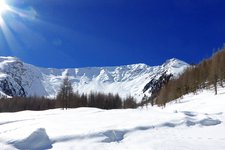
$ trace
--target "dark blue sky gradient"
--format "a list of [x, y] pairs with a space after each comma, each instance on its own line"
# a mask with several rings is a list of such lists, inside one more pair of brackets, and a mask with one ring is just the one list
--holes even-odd
[[16, 56], [24, 61], [38, 66], [63, 68], [72, 67], [103, 66], [109, 66], [130, 64], [137, 63], [145, 63], [149, 65], [158, 65], [162, 63], [166, 60], [174, 57], [185, 61], [189, 63], [197, 63], [204, 58], [208, 57], [212, 54], [213, 50], [222, 47], [225, 40], [225, 0], [19, 0], [8, 0], [9, 3], [15, 7], [23, 9], [31, 8], [37, 12], [35, 19], [26, 19], [19, 17], [14, 17], [19, 22], [24, 24], [28, 30], [24, 32], [19, 28], [12, 32], [19, 44], [13, 49], [8, 47], [0, 31], [0, 37], [2, 46], [0, 46], [0, 55], [11, 55]]

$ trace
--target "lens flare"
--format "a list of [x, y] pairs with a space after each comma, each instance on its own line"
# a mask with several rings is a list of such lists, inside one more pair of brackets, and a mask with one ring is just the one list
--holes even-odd
[[[4, 38], [6, 42], [7, 47], [5, 48], [9, 47], [9, 49], [15, 51], [21, 49], [21, 44], [25, 43], [24, 42], [23, 40], [25, 39], [28, 41], [30, 38], [31, 40], [31, 35], [33, 36], [36, 34], [32, 33], [34, 34], [31, 33], [35, 31], [29, 30], [29, 29], [24, 22], [29, 20], [34, 22], [35, 21], [36, 21], [38, 15], [35, 10], [31, 7], [25, 7], [23, 8], [17, 7], [11, 3], [7, 3], [7, 1], [5, 0], [0, 0], [0, 37]], [[28, 37], [24, 38], [21, 38], [22, 35], [26, 35]], [[3, 41], [0, 41], [0, 43], [1, 45]], [[0, 50], [1, 52], [1, 48]]]
[[4, 0], [1, 0], [0, 3], [0, 14], [1, 18], [2, 16], [9, 8], [7, 4], [6, 4]]
[[6, 3], [4, 0], [0, 0], [0, 28], [3, 26], [4, 22], [4, 18], [3, 18], [5, 13], [10, 10], [10, 8]]
[[[46, 20], [43, 20], [43, 18], [32, 4], [28, 4], [23, 1], [25, 0], [0, 0], [0, 56], [3, 51], [6, 51], [12, 55], [24, 55], [28, 53], [31, 53], [31, 51], [26, 51], [25, 53], [25, 49], [28, 50], [33, 49], [33, 47], [38, 47], [41, 45], [49, 45], [51, 46], [45, 36], [45, 33], [40, 30], [48, 31], [54, 33], [59, 32], [60, 30], [60, 35], [64, 35], [66, 31], [70, 35], [72, 31], [66, 29], [62, 27], [55, 24], [51, 23]], [[62, 43], [55, 43], [59, 45]]]

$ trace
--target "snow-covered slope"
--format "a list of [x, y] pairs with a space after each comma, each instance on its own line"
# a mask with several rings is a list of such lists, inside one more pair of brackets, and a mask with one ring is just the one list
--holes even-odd
[[62, 150], [123, 150], [225, 150], [225, 98], [224, 89], [219, 89], [219, 94], [215, 97], [213, 90], [205, 90], [196, 95], [192, 94], [187, 95], [182, 99], [176, 101], [169, 104], [164, 108], [153, 107], [145, 108], [122, 110], [105, 110], [90, 108], [83, 108], [64, 110], [51, 110], [38, 112], [28, 111], [13, 113], [0, 113], [0, 150], [14, 150], [18, 149], [41, 150], [45, 149]]
[[123, 66], [113, 67], [95, 67], [85, 68], [63, 69], [42, 68], [27, 64], [14, 57], [0, 57], [0, 91], [7, 95], [12, 96], [33, 96], [31, 95], [54, 97], [57, 93], [59, 89], [61, 83], [66, 74], [69, 74], [69, 78], [72, 83], [74, 90], [83, 93], [95, 92], [112, 93], [116, 94], [117, 92], [121, 97], [126, 97], [130, 95], [140, 100], [146, 95], [149, 96], [150, 94], [151, 86], [143, 91], [144, 87], [153, 79], [158, 79], [164, 74], [171, 74], [174, 76], [176, 76], [184, 70], [188, 65], [188, 64], [182, 61], [175, 59], [171, 59], [167, 61], [163, 65], [151, 67], [145, 64], [136, 64]]

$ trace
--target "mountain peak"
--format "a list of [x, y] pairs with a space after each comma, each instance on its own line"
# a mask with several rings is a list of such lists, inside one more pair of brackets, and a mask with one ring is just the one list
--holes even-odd
[[142, 63], [136, 63], [138, 64], [126, 65], [129, 67], [141, 69], [147, 68], [150, 67], [146, 64]]
[[174, 58], [171, 59], [169, 59], [161, 66], [164, 68], [166, 68], [168, 74], [174, 74], [172, 75], [177, 76], [183, 72], [184, 68], [186, 68], [190, 65], [185, 62], [181, 60]]
[[0, 62], [7, 61], [19, 61], [20, 59], [16, 57], [8, 56], [0, 56]]
[[189, 65], [187, 63], [183, 61], [176, 58], [170, 58], [172, 59], [168, 59], [163, 65], [163, 66], [174, 67], [178, 66]]

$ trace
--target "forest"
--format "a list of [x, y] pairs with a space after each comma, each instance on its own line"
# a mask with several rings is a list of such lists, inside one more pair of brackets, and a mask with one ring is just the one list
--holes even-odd
[[73, 89], [68, 76], [66, 76], [61, 86], [57, 96], [54, 99], [50, 99], [45, 97], [22, 97], [2, 98], [0, 101], [0, 112], [14, 112], [28, 110], [33, 110], [35, 111], [52, 109], [59, 108], [66, 109], [70, 108], [87, 107], [93, 107], [103, 109], [118, 109], [135, 108], [139, 107], [136, 101], [133, 97], [128, 97], [124, 99], [121, 98], [118, 94], [114, 95], [110, 93], [108, 94], [99, 93], [95, 92], [91, 92], [90, 94], [80, 94], [77, 92], [73, 92]]
[[202, 61], [198, 64], [197, 65], [193, 65], [185, 70], [178, 78], [171, 79], [168, 83], [163, 86], [158, 94], [158, 95], [154, 100], [154, 104], [161, 106], [164, 106], [169, 102], [179, 98], [182, 98], [183, 95], [190, 93], [197, 93], [198, 91], [199, 90], [204, 89], [208, 89], [213, 87], [216, 95], [218, 86], [224, 87], [225, 71], [225, 45], [224, 47], [220, 49], [216, 52], [209, 58]]

